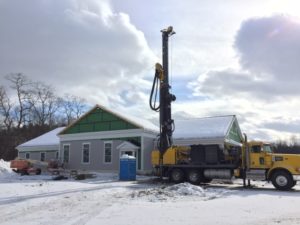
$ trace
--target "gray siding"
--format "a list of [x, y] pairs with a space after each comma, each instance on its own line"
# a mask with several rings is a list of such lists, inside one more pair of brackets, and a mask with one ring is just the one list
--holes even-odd
[[[39, 152], [41, 151], [33, 151], [35, 152], [31, 151], [32, 152], [28, 151], [28, 152], [30, 155], [30, 159], [35, 160], [40, 160], [41, 158], [41, 152], [44, 152], [46, 153], [45, 156], [45, 161], [49, 161], [57, 158], [55, 158], [56, 156], [56, 152], [58, 151], [43, 151]], [[25, 156], [26, 152], [19, 152], [18, 157], [24, 159], [25, 159]]]
[[[94, 136], [93, 139], [79, 140], [72, 140], [68, 141], [60, 140], [60, 159], [63, 163], [63, 157], [64, 145], [69, 145], [69, 162], [64, 164], [65, 168], [67, 169], [99, 171], [119, 171], [120, 155], [120, 149], [116, 148], [123, 143], [125, 138], [121, 139], [114, 139], [110, 140], [106, 138], [105, 140], [97, 139]], [[151, 153], [154, 147], [154, 140], [156, 136], [154, 134], [153, 137], [141, 137], [141, 144], [142, 144], [141, 148], [136, 150], [137, 155], [136, 156], [137, 170], [141, 172], [148, 172], [152, 171], [151, 158]], [[112, 142], [112, 163], [104, 163], [104, 142]], [[90, 159], [89, 163], [83, 163], [83, 144], [85, 143], [90, 145]]]
[[55, 160], [56, 158], [56, 152], [58, 151], [52, 151], [50, 152], [46, 152], [46, 161]]
[[151, 153], [154, 148], [154, 138], [142, 137], [144, 138], [143, 142], [144, 152], [144, 159], [143, 157], [144, 169], [146, 171], [152, 171], [151, 157]]
[[40, 152], [30, 152], [30, 159], [36, 160], [40, 160]]
[[[109, 142], [109, 140], [105, 141], [101, 140], [93, 140], [83, 141], [77, 140], [75, 141], [68, 141], [70, 142], [65, 141], [61, 142], [60, 150], [61, 149], [60, 155], [60, 159], [63, 160], [63, 147], [65, 144], [69, 144], [70, 148], [69, 163], [64, 164], [67, 169], [93, 170], [110, 171], [119, 171], [119, 163], [120, 155], [119, 157], [120, 152], [116, 147], [122, 143], [122, 140], [115, 140], [111, 141], [112, 143], [112, 163], [104, 163], [104, 142]], [[90, 143], [90, 163], [82, 163], [82, 149], [84, 143]]]
[[25, 159], [25, 152], [19, 152], [18, 155], [19, 158], [24, 159]]

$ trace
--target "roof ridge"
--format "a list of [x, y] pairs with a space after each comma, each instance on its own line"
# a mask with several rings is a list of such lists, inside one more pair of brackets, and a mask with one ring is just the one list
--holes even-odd
[[199, 117], [190, 117], [188, 118], [176, 119], [175, 122], [176, 123], [176, 120], [187, 120], [200, 119], [212, 118], [227, 117], [235, 117], [237, 116], [233, 114], [231, 115], [223, 115], [213, 116]]
[[128, 122], [133, 123], [131, 124], [135, 125], [140, 128], [145, 129], [142, 125], [137, 123], [138, 122], [133, 121], [129, 118], [126, 118], [128, 117], [122, 115], [122, 114], [110, 109], [109, 109], [104, 106], [102, 106], [98, 104], [96, 106], [109, 112], [116, 115], [116, 116], [121, 118], [127, 121]]

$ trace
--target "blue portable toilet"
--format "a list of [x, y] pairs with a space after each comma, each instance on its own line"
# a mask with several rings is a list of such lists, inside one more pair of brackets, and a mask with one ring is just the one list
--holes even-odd
[[132, 156], [130, 156], [126, 154], [125, 154], [121, 156], [120, 161], [119, 179], [125, 181], [137, 180], [136, 179], [136, 158]]

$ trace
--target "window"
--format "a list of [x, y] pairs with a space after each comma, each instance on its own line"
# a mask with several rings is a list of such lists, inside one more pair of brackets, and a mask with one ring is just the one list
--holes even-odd
[[85, 163], [89, 163], [90, 161], [90, 144], [83, 144], [82, 155], [82, 162]]
[[272, 150], [272, 147], [269, 145], [265, 145], [263, 146], [264, 152], [270, 153], [274, 152]]
[[28, 159], [30, 159], [30, 153], [28, 152], [25, 153], [25, 158]]
[[40, 155], [40, 161], [45, 161], [45, 152], [42, 152]]
[[59, 152], [57, 150], [55, 157], [57, 160], [59, 157]]
[[251, 147], [251, 152], [256, 153], [260, 153], [262, 149], [260, 145], [255, 145]]
[[112, 161], [112, 143], [110, 142], [105, 142], [104, 145], [104, 162], [107, 163], [111, 163]]
[[65, 163], [69, 163], [69, 153], [70, 145], [64, 145], [63, 148], [63, 162]]

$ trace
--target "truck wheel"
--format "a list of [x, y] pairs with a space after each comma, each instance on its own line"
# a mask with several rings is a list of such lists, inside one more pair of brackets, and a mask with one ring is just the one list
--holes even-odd
[[191, 169], [193, 170], [189, 170], [187, 176], [188, 181], [192, 184], [199, 184], [201, 180], [202, 176], [201, 177], [201, 172], [199, 170]]
[[36, 170], [36, 175], [40, 175], [41, 173], [41, 169], [39, 168], [37, 169]]
[[179, 183], [183, 182], [185, 177], [184, 172], [180, 169], [176, 168], [172, 170], [170, 174], [170, 177], [171, 181], [176, 182], [174, 183]]
[[274, 187], [279, 190], [288, 190], [292, 188], [294, 184], [294, 182], [291, 176], [288, 172], [280, 170], [274, 173], [271, 180]]
[[25, 170], [21, 170], [20, 172], [21, 176], [28, 175], [29, 175], [27, 171]]

